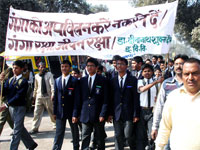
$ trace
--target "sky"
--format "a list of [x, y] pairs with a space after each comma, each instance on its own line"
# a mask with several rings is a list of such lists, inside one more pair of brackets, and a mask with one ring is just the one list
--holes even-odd
[[133, 7], [130, 7], [132, 6], [128, 3], [129, 1], [127, 0], [87, 0], [88, 3], [94, 5], [99, 5], [101, 4], [106, 5], [109, 9], [109, 11], [114, 12], [112, 11], [119, 12], [119, 10], [122, 11], [126, 11], [130, 9], [133, 9]]

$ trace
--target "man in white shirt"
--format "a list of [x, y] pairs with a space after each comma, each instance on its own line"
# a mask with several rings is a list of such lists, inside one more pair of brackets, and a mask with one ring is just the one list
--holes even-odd
[[163, 110], [162, 117], [158, 134], [156, 141], [156, 150], [163, 150], [165, 145], [168, 143], [168, 139], [170, 136], [170, 142], [171, 150], [200, 150], [200, 118], [199, 120], [200, 108], [200, 60], [194, 58], [190, 58], [184, 63], [183, 68], [183, 73], [182, 78], [184, 86], [171, 92], [168, 96]]
[[[156, 104], [154, 111], [153, 122], [152, 128], [152, 132], [151, 134], [153, 139], [155, 140], [157, 135], [160, 122], [161, 121], [163, 108], [166, 101], [167, 97], [171, 91], [172, 92], [175, 88], [176, 89], [182, 86], [183, 85], [182, 78], [182, 70], [183, 64], [188, 58], [188, 56], [180, 54], [178, 55], [176, 55], [174, 59], [174, 70], [176, 74], [175, 77], [172, 77], [167, 79], [163, 82], [159, 91], [159, 92]], [[165, 150], [170, 150], [170, 142], [165, 146]]]

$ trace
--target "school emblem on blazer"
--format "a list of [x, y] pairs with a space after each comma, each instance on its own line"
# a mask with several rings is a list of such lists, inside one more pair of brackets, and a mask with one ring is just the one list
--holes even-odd
[[101, 86], [98, 86], [97, 84], [96, 89], [96, 93], [97, 95], [101, 93], [100, 92]]
[[132, 88], [134, 86], [126, 86], [126, 88]]
[[74, 88], [68, 88], [68, 95], [72, 95], [72, 90], [73, 92]]

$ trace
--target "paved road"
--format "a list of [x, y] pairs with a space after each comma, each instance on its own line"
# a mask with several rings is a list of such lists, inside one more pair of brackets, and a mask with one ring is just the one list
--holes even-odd
[[[52, 129], [52, 125], [48, 116], [46, 112], [45, 112], [43, 116], [42, 122], [38, 134], [32, 136], [37, 143], [38, 143], [38, 148], [37, 146], [36, 150], [51, 150], [52, 148], [54, 138], [55, 134], [55, 130]], [[0, 137], [0, 150], [9, 150], [9, 146], [11, 137], [10, 135], [12, 131], [8, 125], [9, 124], [6, 124], [3, 131], [1, 136]], [[114, 134], [112, 124], [106, 124], [105, 128], [108, 136], [106, 140], [106, 150], [114, 150]], [[71, 141], [71, 132], [69, 126], [69, 124], [67, 124], [65, 134], [65, 136], [62, 148], [64, 150], [73, 150], [72, 144]], [[31, 129], [32, 119], [33, 115], [32, 113], [28, 113], [25, 118], [25, 126], [28, 131], [32, 130]], [[26, 149], [22, 142], [20, 142], [19, 149], [20, 150], [26, 150]]]

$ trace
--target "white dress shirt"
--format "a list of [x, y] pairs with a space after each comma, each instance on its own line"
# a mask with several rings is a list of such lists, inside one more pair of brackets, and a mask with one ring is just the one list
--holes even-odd
[[65, 78], [65, 86], [66, 86], [70, 77], [70, 74], [64, 77], [62, 74], [62, 89], [64, 84], [64, 82], [63, 84]]
[[121, 81], [123, 77], [123, 82], [122, 83], [124, 88], [124, 84], [127, 76], [127, 72], [122, 78], [120, 75], [118, 75], [119, 86], [120, 88], [121, 82]]
[[17, 76], [14, 76], [15, 79], [16, 77], [16, 81], [20, 79], [22, 76], [22, 74], [21, 74]]
[[93, 86], [93, 85], [96, 75], [97, 74], [95, 74], [91, 76], [89, 74], [88, 79], [88, 86], [89, 84], [90, 76], [91, 78], [92, 82], [91, 83], [91, 90]]
[[[138, 80], [138, 91], [140, 94], [140, 106], [143, 107], [148, 107], [148, 90], [147, 90], [144, 92], [139, 91], [139, 88], [142, 87], [148, 84], [148, 80], [147, 82], [148, 79], [145, 78], [143, 79]], [[155, 85], [150, 88], [151, 94], [151, 103], [150, 107], [154, 107], [155, 103], [155, 101], [157, 90]], [[149, 83], [155, 82], [151, 79], [153, 78], [149, 79]], [[145, 85], [144, 84], [145, 82]]]

